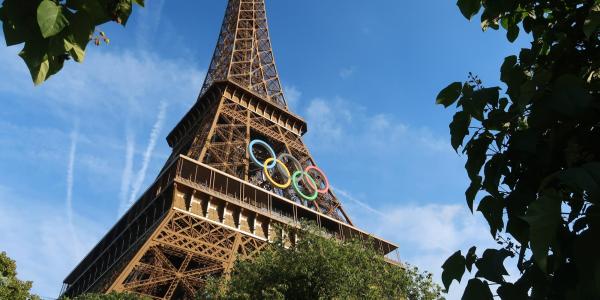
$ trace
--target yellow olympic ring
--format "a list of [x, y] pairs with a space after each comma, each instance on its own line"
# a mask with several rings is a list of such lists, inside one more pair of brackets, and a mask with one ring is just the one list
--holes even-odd
[[[271, 157], [264, 162], [263, 166], [265, 175], [270, 182], [274, 185], [279, 188], [284, 189], [290, 186], [291, 184], [291, 175], [288, 168], [287, 168], [283, 162], [277, 159], [275, 159]], [[275, 164], [279, 163], [280, 164], [287, 175], [287, 179], [286, 183], [282, 184], [280, 184], [274, 181], [270, 174], [268, 170], [269, 164], [273, 161], [275, 161]]]

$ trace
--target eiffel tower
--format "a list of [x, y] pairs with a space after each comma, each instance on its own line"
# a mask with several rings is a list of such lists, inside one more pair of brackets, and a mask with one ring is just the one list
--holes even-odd
[[264, 0], [229, 0], [216, 48], [198, 100], [166, 138], [173, 151], [157, 178], [137, 201], [65, 279], [61, 294], [71, 297], [86, 293], [130, 292], [156, 299], [193, 299], [208, 277], [228, 273], [236, 259], [249, 259], [277, 237], [282, 238], [292, 245], [295, 241], [294, 231], [299, 229], [303, 220], [312, 221], [333, 237], [340, 239], [359, 238], [371, 240], [383, 256], [398, 248], [393, 244], [356, 228], [332, 190], [324, 173], [319, 169], [302, 140], [307, 130], [307, 123], [288, 109], [276, 67], [269, 36]]

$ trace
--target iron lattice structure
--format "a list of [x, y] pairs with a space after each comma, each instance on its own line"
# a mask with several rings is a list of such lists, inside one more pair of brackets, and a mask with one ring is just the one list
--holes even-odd
[[[62, 294], [70, 297], [86, 293], [97, 292], [126, 291], [147, 296], [153, 299], [193, 299], [204, 284], [206, 277], [227, 273], [232, 267], [236, 259], [250, 259], [276, 237], [284, 237], [289, 244], [295, 243], [295, 232], [303, 220], [313, 221], [333, 237], [341, 239], [354, 238], [372, 239], [383, 256], [398, 248], [394, 244], [372, 236], [355, 227], [331, 189], [313, 201], [306, 201], [290, 188], [276, 188], [266, 180], [262, 168], [253, 164], [250, 158], [249, 145], [254, 138], [267, 141], [277, 153], [292, 154], [304, 168], [316, 165], [301, 137], [308, 130], [305, 121], [288, 110], [275, 65], [269, 37], [264, 0], [229, 0], [222, 28], [210, 68], [198, 100], [168, 136], [167, 141], [173, 151], [156, 180], [140, 198], [65, 279]], [[269, 153], [256, 147], [253, 153], [261, 162], [269, 157]], [[271, 174], [277, 180], [282, 180], [283, 175]], [[320, 186], [324, 179], [317, 176], [316, 180]]]

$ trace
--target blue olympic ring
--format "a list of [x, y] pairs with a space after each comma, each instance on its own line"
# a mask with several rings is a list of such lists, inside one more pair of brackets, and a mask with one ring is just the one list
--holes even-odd
[[277, 158], [275, 152], [269, 144], [264, 141], [256, 139], [257, 140], [250, 141], [252, 142], [248, 145], [251, 160], [256, 164], [262, 167], [264, 163], [262, 163], [257, 159], [252, 150], [254, 146], [254, 145], [258, 144], [266, 148], [268, 152], [269, 152], [273, 159], [271, 163], [267, 165], [267, 168], [270, 169], [274, 168], [277, 164], [276, 160]]

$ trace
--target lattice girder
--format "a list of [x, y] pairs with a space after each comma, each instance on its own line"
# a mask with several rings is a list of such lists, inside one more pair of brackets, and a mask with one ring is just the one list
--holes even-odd
[[231, 0], [228, 5], [216, 48], [209, 69], [208, 73], [202, 88], [201, 95], [205, 93], [214, 82], [230, 80], [248, 89], [280, 107], [287, 107], [282, 88], [276, 67], [271, 44], [265, 8], [264, 0]]
[[219, 224], [219, 219], [211, 221], [202, 217], [176, 210], [172, 210], [168, 217], [139, 251], [135, 259], [130, 262], [110, 289], [116, 291], [126, 291], [142, 295], [149, 296], [154, 299], [195, 299], [197, 292], [202, 289], [206, 277], [221, 274], [228, 271], [237, 257], [247, 258], [255, 255], [266, 245], [266, 241], [260, 240]]

